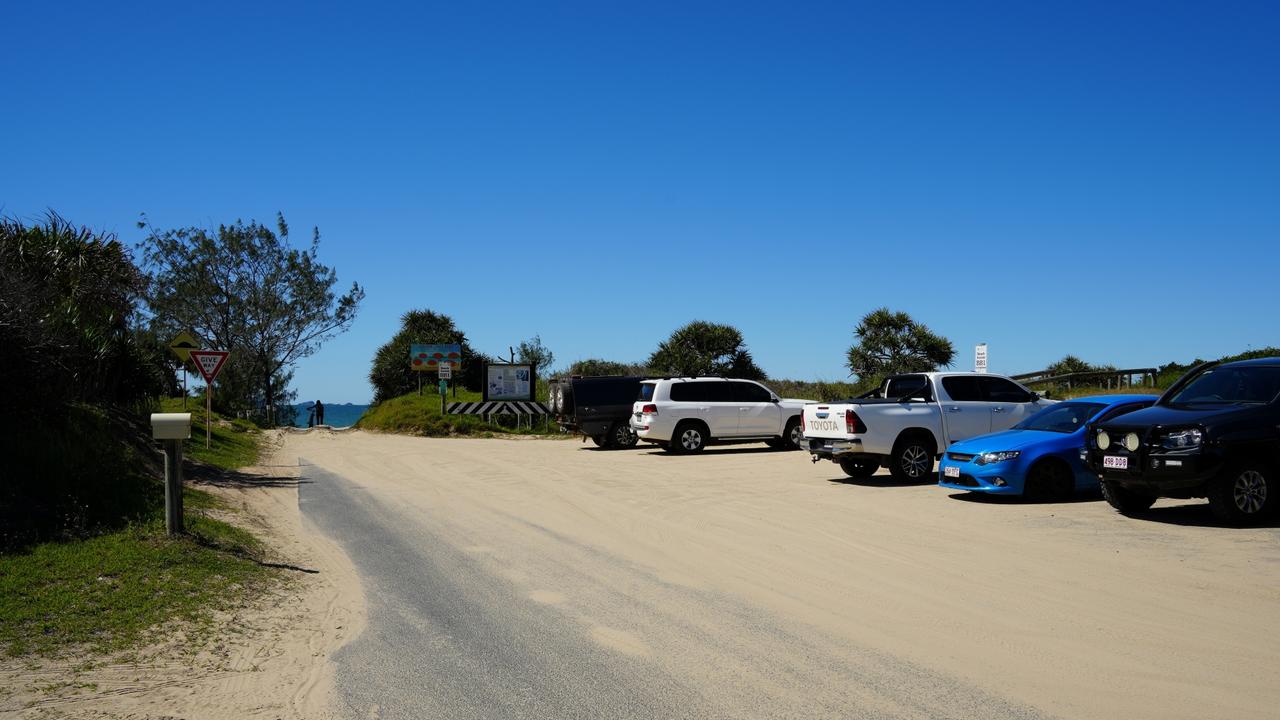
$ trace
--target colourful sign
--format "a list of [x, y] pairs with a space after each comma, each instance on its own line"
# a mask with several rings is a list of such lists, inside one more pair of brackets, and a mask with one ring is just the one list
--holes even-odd
[[189, 354], [206, 381], [210, 383], [214, 381], [225, 363], [229, 355], [229, 351], [199, 350], [190, 350]]
[[454, 370], [460, 370], [462, 358], [461, 346], [457, 344], [412, 344], [410, 354], [411, 370], [436, 372], [441, 365], [447, 365]]

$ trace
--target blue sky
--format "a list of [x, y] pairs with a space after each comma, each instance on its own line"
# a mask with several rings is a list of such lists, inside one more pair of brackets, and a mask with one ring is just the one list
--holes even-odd
[[0, 115], [0, 212], [29, 219], [47, 209], [136, 243], [141, 211], [159, 228], [286, 216], [300, 243], [319, 225], [322, 259], [368, 291], [354, 328], [296, 367], [299, 398], [365, 402], [370, 359], [410, 308], [430, 308], [453, 316], [479, 350], [495, 354], [538, 333], [562, 366], [578, 358], [644, 359], [674, 328], [698, 318], [740, 327], [757, 361], [774, 377], [839, 379], [857, 320], [879, 305], [905, 311], [955, 342], [959, 368], [970, 368], [974, 343], [988, 342], [993, 372], [1037, 370], [1067, 353], [1128, 367], [1210, 357], [1280, 342], [1280, 19], [1277, 3], [627, 3], [594, 1], [577, 3], [418, 3], [370, 9], [361, 4], [28, 3], [8, 8], [0, 57], [7, 107]]

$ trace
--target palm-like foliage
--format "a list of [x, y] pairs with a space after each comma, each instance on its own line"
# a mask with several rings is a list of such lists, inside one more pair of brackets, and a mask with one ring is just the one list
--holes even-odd
[[849, 348], [846, 363], [852, 374], [863, 380], [902, 373], [934, 371], [952, 364], [954, 349], [949, 340], [930, 331], [927, 326], [917, 323], [905, 312], [892, 312], [887, 308], [879, 308], [864, 316], [854, 332], [858, 342]]

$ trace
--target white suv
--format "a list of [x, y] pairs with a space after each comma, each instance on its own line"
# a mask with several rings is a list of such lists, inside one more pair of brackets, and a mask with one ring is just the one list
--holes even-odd
[[806, 400], [781, 399], [767, 387], [755, 381], [710, 377], [685, 377], [647, 380], [641, 383], [639, 397], [633, 406], [631, 425], [641, 441], [654, 443], [674, 453], [699, 453], [707, 444], [762, 441], [780, 449], [799, 449], [803, 435], [799, 417]]

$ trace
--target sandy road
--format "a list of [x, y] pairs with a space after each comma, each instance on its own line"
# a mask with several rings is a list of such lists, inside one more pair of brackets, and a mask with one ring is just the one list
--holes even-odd
[[932, 485], [899, 486], [882, 477], [854, 484], [833, 465], [751, 446], [712, 449], [697, 457], [669, 456], [649, 449], [609, 453], [576, 443], [529, 440], [437, 440], [353, 433], [290, 436], [280, 458], [301, 458], [303, 514], [346, 549], [360, 572], [369, 605], [369, 628], [336, 656], [338, 689], [352, 717], [655, 717], [1274, 718], [1280, 705], [1280, 530], [1214, 528], [1204, 506], [1162, 502], [1148, 521], [1121, 518], [1100, 502], [1029, 504], [966, 501]]

